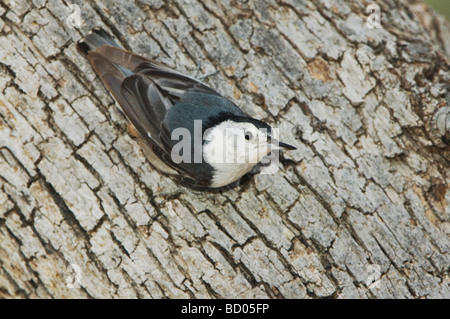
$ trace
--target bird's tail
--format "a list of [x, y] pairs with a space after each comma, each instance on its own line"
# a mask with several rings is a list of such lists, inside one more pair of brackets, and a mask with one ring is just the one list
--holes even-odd
[[87, 58], [95, 71], [111, 94], [122, 107], [127, 103], [121, 92], [121, 86], [126, 77], [133, 75], [136, 67], [141, 61], [133, 56], [134, 54], [123, 49], [118, 45], [106, 31], [100, 28], [94, 28], [85, 38], [78, 42], [76, 46], [78, 52], [86, 58]]
[[76, 48], [79, 53], [86, 57], [90, 51], [94, 50], [105, 45], [107, 45], [120, 48], [120, 47], [112, 38], [106, 31], [98, 27], [91, 30], [90, 32], [85, 38], [78, 42]]

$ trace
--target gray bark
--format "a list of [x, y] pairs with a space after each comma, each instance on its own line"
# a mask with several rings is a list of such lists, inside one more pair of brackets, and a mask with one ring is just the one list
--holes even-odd
[[[0, 298], [122, 298], [126, 297], [159, 298], [261, 298], [450, 298], [449, 280], [450, 150], [449, 71], [450, 25], [419, 2], [380, 0], [382, 28], [370, 29], [366, 24], [368, 15], [364, 1], [244, 0], [151, 0], [121, 1], [1, 0], [0, 13]], [[283, 141], [298, 146], [298, 150], [282, 154], [280, 171], [272, 175], [258, 174], [217, 193], [192, 191], [155, 172], [127, 131], [126, 121], [86, 60], [76, 53], [74, 44], [94, 26], [101, 26], [112, 33], [124, 47], [153, 58], [197, 78], [211, 74], [204, 81], [234, 101], [253, 117], [264, 119], [279, 128]], [[77, 28], [74, 9], [68, 10], [71, 3], [79, 5], [82, 24]]]

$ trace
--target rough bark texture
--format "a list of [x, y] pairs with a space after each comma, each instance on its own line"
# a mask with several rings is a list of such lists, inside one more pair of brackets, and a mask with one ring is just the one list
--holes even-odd
[[[450, 152], [449, 69], [450, 31], [448, 23], [420, 3], [389, 0], [380, 1], [382, 28], [370, 29], [366, 24], [368, 1], [291, 0], [151, 0], [121, 1], [1, 0], [0, 11], [0, 298], [106, 297], [195, 298], [203, 297], [368, 298], [450, 298], [449, 279]], [[214, 193], [194, 191], [177, 185], [151, 168], [127, 130], [126, 121], [86, 61], [76, 53], [74, 43], [96, 25], [111, 31], [124, 47], [153, 58], [198, 78], [213, 73], [204, 81], [232, 99], [247, 112], [278, 127], [285, 142], [298, 146], [298, 150], [282, 154], [280, 171], [273, 175], [256, 175], [231, 188]], [[74, 28], [74, 9], [68, 10], [71, 3], [79, 5], [83, 24]]]

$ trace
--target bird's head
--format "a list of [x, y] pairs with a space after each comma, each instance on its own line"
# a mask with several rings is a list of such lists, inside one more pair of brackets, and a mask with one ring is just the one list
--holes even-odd
[[277, 150], [282, 148], [290, 150], [296, 149], [295, 147], [278, 141], [277, 132], [269, 125], [264, 122], [249, 117], [232, 116], [211, 127], [205, 132], [204, 137], [205, 144], [203, 153], [207, 162], [217, 164], [234, 164], [249, 169], [263, 159], [270, 151]]

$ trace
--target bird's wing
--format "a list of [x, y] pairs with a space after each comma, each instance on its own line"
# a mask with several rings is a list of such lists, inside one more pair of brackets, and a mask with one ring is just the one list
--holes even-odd
[[168, 130], [163, 124], [168, 111], [173, 103], [163, 93], [158, 87], [156, 83], [141, 74], [135, 74], [126, 78], [121, 85], [120, 92], [126, 102], [122, 107], [123, 111], [138, 131], [143, 138], [149, 138], [155, 141], [161, 147], [166, 148], [171, 145], [166, 142]]
[[149, 61], [142, 63], [136, 68], [135, 72], [147, 76], [158, 85], [160, 89], [164, 91], [171, 99], [179, 99], [182, 95], [188, 91], [193, 91], [220, 96], [221, 96], [218, 92], [199, 81], [175, 71], [149, 60]]
[[119, 47], [113, 46], [107, 44], [95, 49], [95, 51], [89, 51], [106, 59], [115, 65], [131, 71], [136, 74], [141, 74], [146, 76], [150, 79], [158, 84], [160, 88], [165, 90], [173, 97], [179, 97], [180, 95], [188, 90], [193, 90], [201, 92], [221, 96], [218, 92], [199, 81], [183, 74], [164, 65], [155, 61], [123, 49]]
[[171, 154], [173, 146], [178, 142], [171, 139], [172, 131], [180, 126], [186, 128], [192, 133], [195, 120], [201, 120], [204, 115], [204, 109], [207, 104], [201, 105], [197, 102], [196, 107], [184, 107], [181, 91], [185, 92], [197, 91], [206, 96], [213, 96], [224, 99], [214, 92], [210, 93], [209, 89], [199, 82], [175, 73], [171, 73], [164, 70], [150, 70], [146, 69], [128, 77], [123, 82], [121, 88], [121, 95], [126, 102], [122, 107], [123, 111], [136, 128], [142, 137], [153, 143], [154, 152], [168, 165], [178, 172], [180, 181], [192, 185], [203, 186], [208, 185], [211, 179], [212, 169], [207, 163], [193, 163], [195, 149], [201, 153], [201, 144], [197, 146], [193, 135], [189, 136], [190, 142], [191, 162], [174, 164]]
[[141, 64], [134, 70], [136, 73], [126, 78], [123, 82], [120, 88], [120, 94], [127, 102], [122, 107], [124, 112], [141, 133], [141, 135], [149, 136], [154, 139], [167, 149], [172, 147], [172, 143], [170, 143], [170, 134], [173, 128], [167, 126], [167, 115], [172, 107], [182, 100], [183, 95], [194, 92], [221, 97], [219, 93], [200, 82], [196, 80], [149, 61]]

